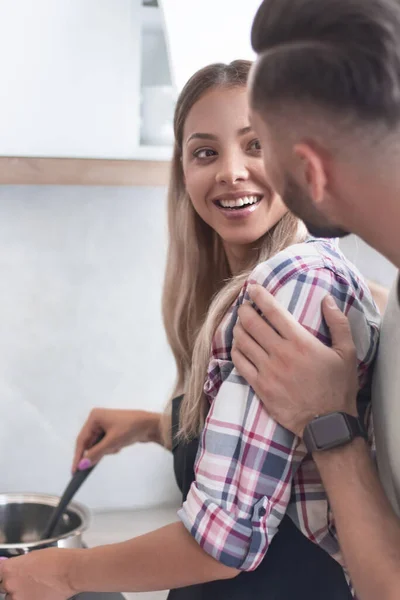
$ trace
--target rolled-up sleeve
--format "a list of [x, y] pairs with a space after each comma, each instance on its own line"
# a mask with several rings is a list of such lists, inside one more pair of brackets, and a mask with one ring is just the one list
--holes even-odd
[[183, 523], [204, 550], [225, 565], [244, 570], [255, 569], [265, 554], [283, 516], [290, 498], [293, 474], [305, 453], [295, 451], [298, 441], [296, 437], [269, 418], [261, 403], [243, 379], [233, 369], [222, 386], [210, 410], [202, 437], [196, 467], [196, 479], [179, 514]]

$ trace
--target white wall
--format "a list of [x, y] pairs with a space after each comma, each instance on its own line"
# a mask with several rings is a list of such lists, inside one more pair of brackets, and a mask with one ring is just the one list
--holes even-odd
[[[174, 376], [174, 365], [166, 342], [161, 320], [160, 303], [166, 244], [165, 189], [133, 188], [1, 186], [0, 191], [0, 491], [34, 491], [60, 493], [68, 480], [75, 436], [91, 408], [95, 406], [148, 408], [161, 411], [171, 388]], [[105, 459], [87, 480], [79, 498], [93, 508], [114, 507], [135, 507], [153, 504], [177, 502], [179, 497], [173, 476], [171, 455], [155, 445], [141, 445]], [[389, 286], [396, 272], [391, 265], [362, 242], [351, 237], [341, 242], [347, 254], [367, 276]]]
[[[174, 376], [174, 366], [165, 338], [161, 320], [160, 303], [166, 243], [165, 216], [165, 190], [144, 188], [46, 187], [2, 186], [0, 190], [0, 491], [33, 491], [60, 493], [68, 480], [75, 436], [91, 408], [95, 406], [144, 408], [161, 411], [170, 391]], [[169, 453], [154, 445], [140, 445], [104, 460], [92, 473], [78, 496], [91, 507], [128, 507], [174, 502], [178, 497]]]

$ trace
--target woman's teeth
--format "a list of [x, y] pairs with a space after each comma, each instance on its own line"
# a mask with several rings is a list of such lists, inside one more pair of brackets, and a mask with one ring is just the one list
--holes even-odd
[[221, 207], [226, 208], [241, 208], [247, 205], [251, 205], [256, 203], [261, 200], [261, 196], [250, 196], [246, 197], [242, 197], [237, 199], [219, 200], [218, 203]]

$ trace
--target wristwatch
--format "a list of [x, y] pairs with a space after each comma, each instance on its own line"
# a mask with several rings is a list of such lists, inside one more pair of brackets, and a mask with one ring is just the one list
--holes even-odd
[[362, 437], [367, 440], [367, 434], [359, 418], [343, 412], [334, 412], [321, 416], [317, 416], [305, 427], [303, 435], [303, 440], [307, 449], [310, 453], [327, 450], [345, 445], [349, 443], [356, 437]]

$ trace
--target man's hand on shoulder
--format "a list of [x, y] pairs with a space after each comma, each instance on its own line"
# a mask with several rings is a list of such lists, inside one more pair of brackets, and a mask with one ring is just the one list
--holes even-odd
[[264, 404], [269, 414], [284, 427], [301, 436], [306, 425], [318, 415], [339, 411], [357, 415], [356, 401], [358, 386], [356, 351], [347, 319], [330, 296], [325, 298], [322, 305], [323, 313], [332, 337], [332, 348], [327, 347], [298, 323], [288, 311], [278, 303], [272, 295], [259, 285], [252, 285], [249, 291], [251, 299], [264, 316], [264, 320], [250, 304], [244, 304], [239, 310], [239, 321], [235, 328], [232, 355], [234, 365], [255, 391]]

